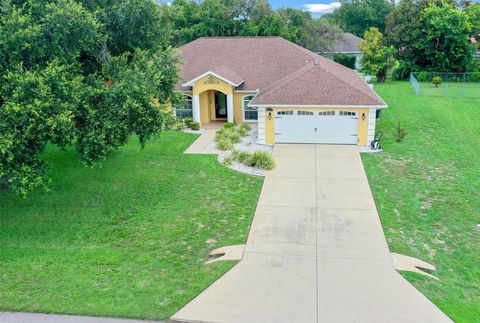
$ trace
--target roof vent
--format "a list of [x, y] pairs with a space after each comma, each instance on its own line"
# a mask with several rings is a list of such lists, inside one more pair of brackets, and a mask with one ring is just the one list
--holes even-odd
[[314, 60], [314, 65], [320, 65], [320, 61], [317, 59]]

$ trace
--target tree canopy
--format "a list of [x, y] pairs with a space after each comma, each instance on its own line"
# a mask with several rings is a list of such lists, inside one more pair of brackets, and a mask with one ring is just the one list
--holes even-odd
[[37, 0], [15, 1], [3, 1], [0, 17], [0, 184], [23, 194], [35, 186], [46, 186], [48, 165], [41, 158], [47, 144], [51, 143], [63, 148], [72, 144], [83, 161], [90, 165], [107, 157], [110, 152], [125, 144], [131, 134], [136, 134], [142, 146], [165, 126], [165, 106], [176, 99], [174, 87], [178, 79], [177, 70], [178, 59], [169, 45], [168, 36], [163, 33], [163, 14], [156, 3], [150, 0], [89, 2], [83, 3], [71, 0], [41, 1]]
[[328, 16], [331, 19], [342, 28], [345, 32], [349, 32], [363, 38], [364, 33], [372, 27], [376, 27], [379, 31], [383, 33], [385, 29], [385, 18], [394, 8], [394, 2], [385, 0], [353, 0], [349, 1], [343, 1], [341, 6]]
[[378, 82], [384, 82], [386, 79], [388, 71], [393, 67], [393, 57], [395, 50], [393, 47], [385, 45], [384, 42], [382, 33], [377, 29], [379, 28], [371, 27], [364, 35], [364, 41], [359, 46], [362, 53], [361, 64], [361, 71], [367, 74], [375, 75]]
[[480, 25], [480, 20], [475, 21], [468, 15], [466, 11], [456, 7], [455, 1], [431, 0], [402, 0], [398, 6], [386, 19], [386, 42], [396, 48], [397, 52], [396, 57], [403, 67], [402, 76], [404, 77], [412, 70], [430, 70], [446, 72], [465, 72], [472, 68], [473, 47], [470, 41], [472, 33], [472, 27]]

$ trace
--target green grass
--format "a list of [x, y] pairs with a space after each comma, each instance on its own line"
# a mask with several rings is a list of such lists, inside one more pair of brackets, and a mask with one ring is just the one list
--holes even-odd
[[[480, 221], [480, 99], [416, 96], [408, 82], [390, 82], [374, 86], [389, 105], [382, 113], [378, 128], [386, 132], [382, 145], [385, 151], [379, 154], [362, 156], [388, 242], [391, 251], [419, 258], [438, 266], [433, 273], [441, 280], [437, 281], [414, 273], [401, 273], [456, 322], [479, 322], [480, 314], [480, 231], [476, 228]], [[394, 142], [393, 135], [397, 115], [409, 134], [402, 143]]]
[[176, 132], [161, 134], [161, 138], [148, 143], [143, 152], [134, 140], [111, 156], [102, 165], [91, 168], [84, 167], [72, 150], [62, 151], [50, 146], [45, 157], [51, 165], [51, 191], [34, 190], [26, 200], [7, 192], [0, 194], [0, 218], [1, 222], [0, 247], [1, 268], [0, 273], [0, 309], [4, 310], [157, 319], [166, 319], [233, 266], [235, 262], [220, 262], [205, 266], [204, 262], [208, 251], [219, 246], [240, 244], [245, 242], [262, 183], [261, 179], [237, 173], [219, 164], [214, 155], [183, 155], [183, 151], [195, 140], [197, 136]]

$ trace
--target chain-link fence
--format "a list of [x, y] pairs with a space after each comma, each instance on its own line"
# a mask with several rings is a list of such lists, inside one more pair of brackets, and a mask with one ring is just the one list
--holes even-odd
[[466, 97], [480, 97], [480, 72], [466, 73], [446, 73], [424, 72], [415, 72], [410, 74], [410, 82], [417, 95], [434, 96]]

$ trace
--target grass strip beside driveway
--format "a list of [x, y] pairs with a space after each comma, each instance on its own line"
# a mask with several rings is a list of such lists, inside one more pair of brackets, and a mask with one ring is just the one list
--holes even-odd
[[[386, 131], [382, 142], [385, 152], [372, 155], [362, 155], [363, 160], [388, 242], [391, 251], [419, 258], [435, 265], [438, 269], [432, 273], [438, 277], [439, 281], [413, 273], [402, 273], [409, 281], [453, 319], [458, 322], [478, 322], [480, 315], [480, 232], [477, 228], [480, 218], [480, 99], [416, 96], [407, 82], [390, 82], [383, 84], [376, 84], [375, 88], [390, 107], [382, 111], [377, 130]], [[396, 143], [393, 138], [397, 116], [409, 134], [402, 143]]]

